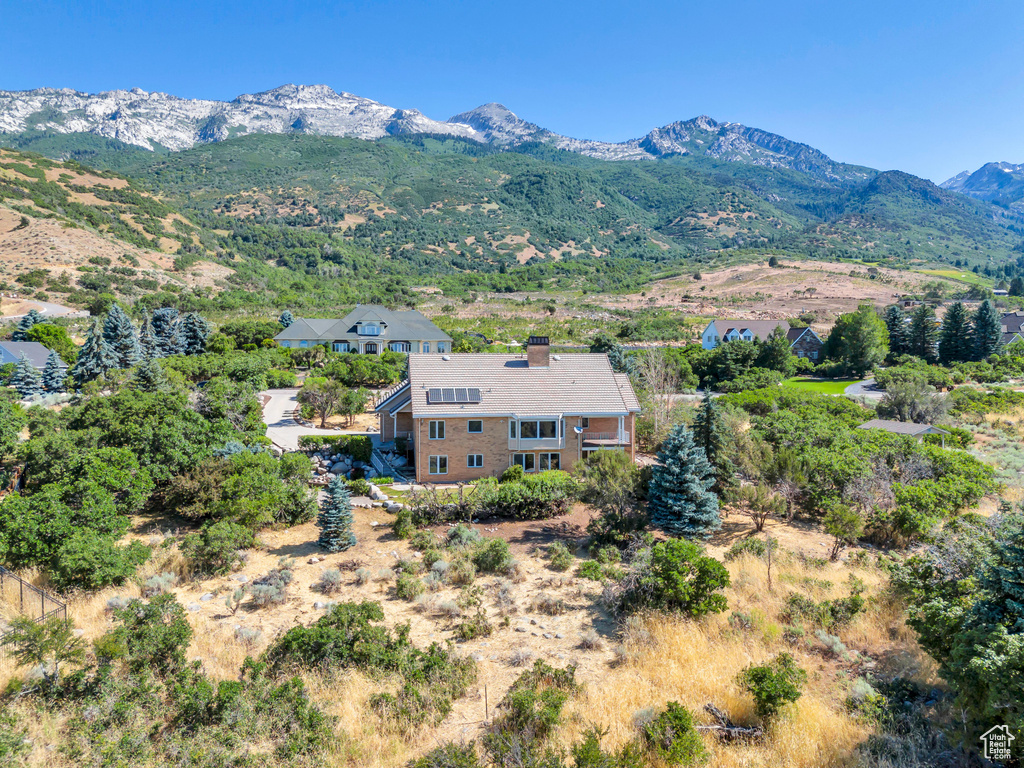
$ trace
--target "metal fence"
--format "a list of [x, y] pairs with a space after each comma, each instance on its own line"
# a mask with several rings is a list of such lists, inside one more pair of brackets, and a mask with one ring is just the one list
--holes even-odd
[[[30, 617], [33, 621], [41, 622], [55, 616], [67, 619], [67, 605], [48, 593], [25, 581], [12, 572], [0, 566], [0, 603], [5, 609], [4, 614], [13, 613]], [[0, 640], [7, 633], [0, 632]]]

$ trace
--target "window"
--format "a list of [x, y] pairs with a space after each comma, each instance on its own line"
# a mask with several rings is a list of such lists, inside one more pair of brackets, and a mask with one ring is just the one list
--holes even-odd
[[468, 454], [467, 465], [470, 468], [483, 468], [483, 454]]
[[445, 421], [428, 421], [428, 438], [432, 440], [443, 440], [445, 437]]
[[560, 453], [539, 453], [539, 468], [541, 471], [550, 470], [556, 470], [560, 469]]
[[581, 427], [584, 429], [589, 429], [590, 425], [589, 421], [590, 421], [588, 417], [582, 417], [581, 420]]
[[818, 358], [818, 351], [812, 351], [809, 353], [810, 359], [815, 360], [819, 359]]
[[509, 435], [510, 439], [517, 439], [517, 422], [513, 420], [509, 420]]
[[423, 353], [429, 353], [430, 351], [430, 346], [429, 342], [424, 342], [422, 345], [422, 349]]
[[445, 475], [448, 471], [448, 457], [445, 455], [429, 455], [428, 474], [433, 475]]
[[388, 349], [393, 352], [406, 353], [411, 352], [411, 345], [407, 342], [392, 342], [388, 345]]
[[523, 467], [524, 471], [531, 472], [535, 470], [535, 454], [531, 453], [518, 453], [513, 454], [512, 461], [513, 465], [517, 465]]
[[482, 433], [482, 420], [469, 420], [467, 424], [467, 431], [470, 433]]
[[558, 427], [556, 420], [546, 421], [524, 421], [520, 422], [520, 434], [523, 439], [553, 439], [558, 437]]
[[344, 353], [348, 353], [350, 350], [350, 346], [348, 342], [336, 342], [332, 345], [335, 352]]
[[380, 329], [378, 325], [371, 323], [367, 324], [361, 324], [357, 332], [361, 335], [375, 336], [380, 335]]
[[308, 346], [308, 341], [304, 340], [300, 341], [300, 347], [302, 347], [304, 348]]
[[291, 343], [287, 340], [280, 340], [279, 345], [283, 348], [289, 348]]

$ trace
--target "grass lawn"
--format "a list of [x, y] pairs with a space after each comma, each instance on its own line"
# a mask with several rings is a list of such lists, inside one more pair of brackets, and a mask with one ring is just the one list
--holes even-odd
[[861, 381], [861, 379], [852, 378], [842, 379], [818, 379], [802, 377], [795, 377], [784, 381], [782, 385], [820, 393], [833, 395], [842, 394], [848, 385]]
[[946, 269], [926, 269], [924, 270], [916, 270], [921, 273], [949, 279], [973, 285], [977, 285], [990, 288], [993, 284], [993, 280], [982, 275], [978, 275], [968, 270]]

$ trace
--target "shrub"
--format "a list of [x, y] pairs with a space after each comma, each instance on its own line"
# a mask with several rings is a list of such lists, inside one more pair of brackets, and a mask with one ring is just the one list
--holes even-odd
[[580, 565], [577, 571], [577, 576], [586, 579], [600, 582], [604, 580], [604, 575], [603, 570], [600, 564], [593, 560], [587, 560]]
[[361, 567], [355, 571], [356, 580], [358, 585], [363, 585], [371, 581], [373, 575], [371, 569], [365, 567]]
[[550, 615], [562, 615], [565, 611], [565, 605], [563, 600], [547, 593], [540, 593], [534, 597], [531, 603], [533, 610]]
[[563, 542], [555, 542], [547, 547], [548, 567], [559, 572], [563, 572], [569, 569], [575, 560], [574, 556]]
[[731, 561], [737, 559], [744, 554], [749, 554], [760, 559], [764, 558], [770, 546], [774, 557], [777, 553], [780, 547], [776, 539], [770, 539], [770, 545], [764, 539], [753, 537], [742, 539], [731, 546], [724, 556], [724, 560]]
[[472, 561], [464, 557], [453, 561], [447, 573], [447, 577], [450, 583], [454, 585], [464, 585], [471, 584], [476, 576], [476, 568]]
[[351, 495], [367, 497], [371, 494], [370, 484], [365, 480], [359, 477], [359, 479], [349, 480], [347, 483], [347, 487]]
[[143, 597], [153, 597], [170, 592], [177, 583], [177, 578], [173, 573], [165, 572], [160, 574], [156, 574], [148, 578], [144, 583], [141, 590]]
[[472, 557], [473, 562], [479, 572], [486, 573], [506, 573], [513, 560], [507, 540], [499, 538], [494, 538], [481, 543], [476, 549]]
[[181, 667], [185, 661], [185, 652], [192, 638], [192, 630], [186, 618], [184, 609], [171, 594], [161, 594], [146, 602], [134, 599], [125, 607], [114, 612], [114, 617], [120, 625], [107, 635], [107, 647], [121, 648], [129, 667], [136, 672], [151, 670], [164, 672]]
[[512, 465], [502, 472], [499, 482], [504, 483], [522, 481], [526, 474], [524, 468], [519, 465]]
[[628, 611], [645, 607], [680, 612], [693, 617], [725, 611], [727, 604], [726, 599], [719, 591], [730, 584], [729, 573], [721, 563], [707, 555], [694, 543], [676, 539], [654, 545], [647, 556], [636, 563], [633, 573], [627, 577], [621, 596], [620, 606]]
[[393, 531], [396, 537], [403, 539], [407, 539], [411, 537], [415, 531], [415, 527], [413, 523], [413, 514], [411, 510], [403, 507], [396, 514], [396, 518], [393, 527]]
[[67, 589], [75, 587], [87, 589], [99, 589], [107, 586], [120, 584], [134, 575], [138, 567], [147, 560], [150, 554], [150, 548], [136, 541], [126, 546], [118, 546], [112, 538], [104, 536], [88, 528], [83, 528], [72, 533], [57, 551], [50, 575], [51, 580], [58, 589]]
[[292, 371], [277, 369], [271, 369], [266, 372], [266, 377], [267, 387], [271, 389], [290, 388], [295, 386], [297, 382], [297, 375]]
[[772, 720], [786, 704], [794, 702], [800, 698], [802, 685], [806, 682], [807, 674], [788, 653], [781, 653], [766, 665], [749, 665], [736, 678], [737, 683], [753, 696], [757, 715], [765, 721]]
[[585, 649], [590, 650], [596, 650], [603, 647], [603, 643], [599, 634], [593, 628], [580, 633], [580, 646]]
[[451, 548], [456, 549], [463, 549], [475, 546], [482, 541], [482, 535], [477, 531], [464, 524], [461, 523], [450, 529], [446, 537], [446, 545]]
[[242, 560], [238, 551], [255, 546], [255, 537], [249, 528], [228, 520], [206, 525], [197, 533], [190, 534], [183, 539], [180, 552], [189, 560], [191, 568], [198, 573], [206, 575], [221, 575], [229, 572]]
[[521, 674], [498, 705], [492, 727], [495, 733], [524, 735], [530, 738], [542, 739], [554, 730], [560, 722], [562, 710], [570, 695], [578, 689], [575, 679], [575, 666], [559, 669], [552, 668], [542, 660], [537, 660], [531, 669]]
[[671, 765], [696, 765], [707, 761], [708, 755], [700, 736], [694, 727], [692, 714], [683, 706], [675, 702], [669, 702], [665, 709], [643, 727], [643, 737], [650, 749], [656, 753], [662, 760]]
[[321, 575], [319, 580], [312, 585], [312, 590], [329, 595], [339, 591], [342, 585], [342, 573], [337, 569], [327, 569]]
[[396, 594], [399, 598], [410, 601], [414, 599], [425, 592], [425, 587], [421, 580], [412, 574], [406, 573], [401, 573], [396, 582]]
[[467, 744], [457, 744], [453, 742], [449, 742], [434, 749], [425, 755], [408, 763], [406, 768], [484, 768], [478, 757], [474, 741]]
[[283, 604], [287, 599], [287, 587], [293, 579], [293, 573], [291, 569], [292, 562], [282, 558], [277, 568], [273, 569], [263, 576], [258, 578], [254, 581], [250, 591], [250, 600], [255, 607], [260, 608]]
[[349, 455], [355, 460], [367, 463], [371, 461], [373, 443], [370, 437], [363, 435], [345, 435], [333, 436], [311, 435], [301, 435], [298, 439], [299, 448], [310, 452], [328, 448], [336, 453]]
[[786, 611], [788, 620], [805, 619], [822, 628], [831, 631], [844, 627], [864, 608], [865, 602], [864, 598], [859, 595], [851, 595], [850, 597], [818, 602], [793, 592], [788, 596]]
[[560, 515], [567, 511], [579, 494], [579, 483], [566, 472], [554, 470], [525, 475], [520, 481], [496, 482], [492, 477], [477, 481], [472, 499], [477, 515], [482, 517], [496, 516], [522, 520], [537, 520]]

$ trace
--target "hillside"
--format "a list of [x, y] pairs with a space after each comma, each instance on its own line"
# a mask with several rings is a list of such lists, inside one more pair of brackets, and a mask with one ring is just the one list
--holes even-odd
[[965, 171], [941, 184], [943, 188], [1008, 208], [1019, 214], [1024, 214], [1024, 164], [1014, 164], [1003, 162], [988, 163], [974, 172]]

